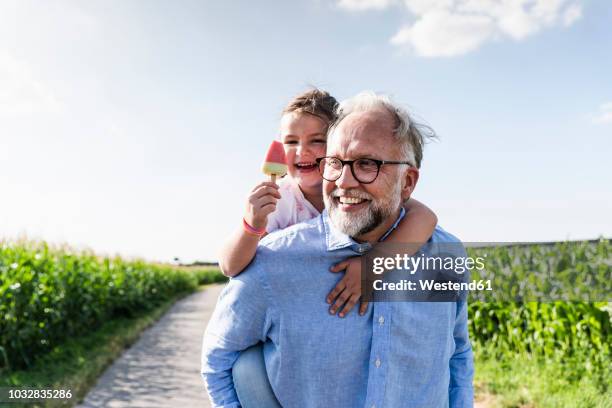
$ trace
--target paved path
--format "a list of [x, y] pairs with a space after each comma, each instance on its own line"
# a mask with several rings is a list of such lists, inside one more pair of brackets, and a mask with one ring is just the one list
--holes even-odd
[[136, 408], [179, 407], [183, 408], [200, 407], [207, 408], [211, 406], [205, 393], [200, 374], [200, 361], [202, 336], [223, 285], [214, 285], [180, 300], [156, 324], [144, 331], [139, 340], [122, 354], [104, 373], [79, 407], [123, 407]]

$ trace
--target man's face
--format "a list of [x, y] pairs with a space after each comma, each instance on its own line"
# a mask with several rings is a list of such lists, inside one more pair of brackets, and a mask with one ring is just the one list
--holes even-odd
[[[325, 206], [334, 225], [349, 236], [363, 239], [364, 235], [374, 231], [380, 226], [385, 226], [389, 221], [394, 222], [402, 201], [402, 192], [403, 176], [406, 166], [390, 165], [382, 165], [376, 179], [372, 183], [362, 184], [354, 178], [349, 166], [345, 166], [339, 179], [334, 182], [324, 181], [323, 186]], [[330, 137], [326, 156], [333, 156], [343, 160], [353, 160], [361, 158], [370, 158], [380, 160], [403, 160], [394, 135], [394, 121], [392, 115], [385, 111], [373, 111], [369, 112], [349, 114], [338, 126]]]

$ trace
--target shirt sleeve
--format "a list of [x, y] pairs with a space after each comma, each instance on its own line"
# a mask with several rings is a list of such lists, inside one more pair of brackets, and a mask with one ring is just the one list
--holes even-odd
[[265, 341], [270, 324], [268, 307], [262, 286], [259, 282], [260, 277], [257, 270], [253, 270], [231, 279], [219, 297], [217, 304], [204, 335], [202, 353], [202, 366], [201, 373], [213, 407], [235, 408], [240, 406], [235, 390], [232, 375], [232, 367], [241, 351], [261, 341]]
[[280, 225], [279, 218], [277, 213], [276, 211], [269, 214], [267, 223], [266, 230], [267, 233], [271, 233], [277, 230], [282, 229]]
[[468, 327], [467, 300], [457, 301], [457, 313], [454, 331], [455, 351], [450, 360], [449, 408], [469, 408], [473, 407], [473, 376], [474, 372], [472, 348], [469, 340]]
[[296, 218], [295, 197], [293, 189], [291, 187], [291, 181], [286, 177], [280, 181], [279, 191], [281, 198], [277, 201], [276, 210], [268, 215], [268, 220], [266, 228], [266, 233], [271, 233], [277, 230], [283, 229], [294, 223]]

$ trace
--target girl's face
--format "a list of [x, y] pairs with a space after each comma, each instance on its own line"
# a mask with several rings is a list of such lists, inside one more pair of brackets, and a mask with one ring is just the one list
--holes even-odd
[[294, 178], [302, 189], [317, 188], [322, 184], [322, 179], [319, 173], [315, 159], [325, 156], [326, 150], [326, 139], [327, 123], [316, 116], [305, 113], [290, 112], [282, 116], [280, 127], [280, 137], [285, 149], [289, 175]]

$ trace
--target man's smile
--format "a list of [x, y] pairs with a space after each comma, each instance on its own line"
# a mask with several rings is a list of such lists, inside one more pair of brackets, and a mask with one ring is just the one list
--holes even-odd
[[340, 210], [348, 212], [360, 210], [368, 206], [372, 199], [367, 194], [363, 193], [354, 193], [348, 194], [344, 192], [337, 192], [332, 193], [332, 201]]

